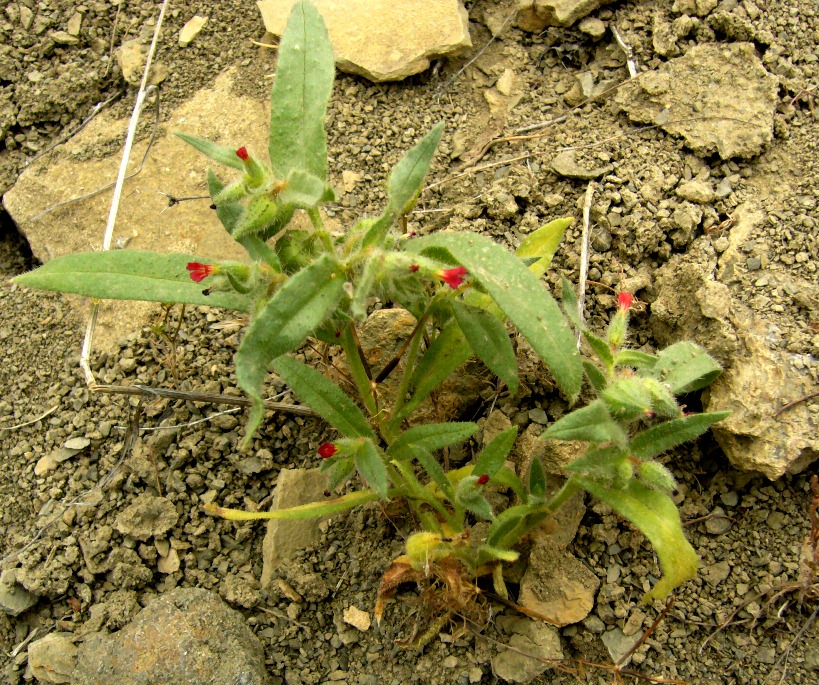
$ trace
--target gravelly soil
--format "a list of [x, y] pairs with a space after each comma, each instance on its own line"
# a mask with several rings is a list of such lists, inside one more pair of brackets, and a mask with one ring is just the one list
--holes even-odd
[[[300, 557], [292, 574], [317, 583], [301, 606], [279, 596], [259, 597], [263, 526], [237, 525], [204, 516], [200, 503], [214, 494], [226, 507], [266, 501], [281, 467], [317, 465], [316, 448], [328, 433], [317, 420], [271, 415], [253, 448], [259, 467], [248, 468], [235, 448], [241, 433], [241, 412], [217, 414], [214, 407], [162, 400], [145, 404], [141, 427], [180, 426], [142, 436], [158, 457], [121, 460], [124, 433], [138, 401], [88, 393], [77, 366], [83, 326], [63, 297], [25, 291], [0, 284], [1, 425], [0, 438], [4, 466], [0, 471], [4, 556], [26, 548], [4, 564], [42, 597], [34, 608], [14, 619], [0, 614], [0, 638], [6, 655], [34, 629], [83, 631], [92, 607], [108, 602], [102, 624], [114, 630], [157, 593], [182, 584], [214, 589], [243, 612], [263, 643], [274, 683], [495, 683], [488, 662], [495, 644], [450, 625], [421, 655], [399, 649], [393, 641], [411, 634], [416, 619], [411, 601], [391, 608], [381, 632], [356, 633], [334, 621], [349, 604], [370, 609], [381, 572], [399, 551], [408, 522], [386, 518], [378, 508], [362, 510], [325, 527], [321, 543]], [[332, 173], [362, 172], [365, 191], [343, 195], [334, 214], [345, 222], [380, 206], [384, 175], [403, 149], [441, 117], [450, 122], [431, 181], [448, 181], [427, 192], [415, 221], [420, 232], [447, 225], [478, 230], [514, 247], [531, 228], [558, 216], [578, 216], [586, 183], [547, 174], [545, 161], [563, 147], [575, 146], [585, 167], [616, 164], [616, 175], [604, 178], [593, 208], [596, 223], [590, 278], [612, 287], [648, 275], [640, 297], [652, 301], [651, 274], [673, 255], [714, 250], [736, 205], [756, 200], [772, 217], [746, 252], [772, 273], [816, 282], [819, 179], [819, 119], [814, 111], [819, 79], [819, 18], [811, 0], [788, 3], [743, 3], [742, 12], [757, 29], [764, 64], [782, 79], [774, 142], [758, 159], [733, 162], [696, 158], [677, 140], [655, 129], [637, 131], [606, 97], [577, 110], [539, 139], [492, 146], [478, 167], [457, 177], [462, 161], [489, 121], [483, 94], [507, 68], [514, 68], [527, 84], [524, 96], [496, 131], [502, 134], [567, 111], [565, 99], [580, 72], [594, 68], [598, 82], [627, 76], [618, 52], [573, 29], [551, 29], [536, 37], [513, 29], [494, 42], [480, 19], [491, 3], [475, 3], [471, 10], [474, 53], [401, 84], [377, 85], [342, 75], [336, 84], [329, 125]], [[814, 622], [789, 653], [788, 646], [816, 606], [798, 607], [793, 595], [753, 601], [699, 653], [705, 638], [745, 600], [797, 579], [800, 547], [807, 534], [808, 473], [771, 482], [732, 470], [713, 443], [706, 439], [668, 461], [682, 483], [679, 505], [703, 567], [700, 577], [682, 587], [666, 618], [637, 651], [631, 664], [643, 674], [700, 683], [777, 683], [787, 662], [786, 683], [815, 683], [819, 670], [818, 628]], [[78, 11], [73, 2], [51, 2], [25, 30], [18, 14], [25, 3], [9, 2], [0, 29], [9, 40], [0, 51], [0, 193], [11, 185], [25, 160], [79, 123], [94, 104], [123, 89], [118, 106], [126, 110], [133, 97], [108, 59], [108, 46], [150, 29], [155, 4], [123, 6], [115, 27], [116, 8], [102, 2], [86, 3], [78, 45], [61, 45], [48, 38]], [[600, 633], [617, 625], [636, 639], [663, 607], [639, 607], [639, 597], [658, 572], [654, 558], [640, 537], [603, 506], [591, 502], [572, 549], [602, 579], [595, 609], [584, 623], [562, 629], [567, 655], [610, 665]], [[221, 392], [236, 387], [231, 360], [240, 336], [221, 313], [187, 310], [174, 347], [148, 329], [123, 340], [118, 354], [98, 356], [94, 368], [101, 380]], [[248, 42], [263, 36], [252, 3], [200, 2], [195, 11], [210, 16], [209, 28], [185, 51], [169, 38], [158, 54], [171, 68], [162, 93], [166, 105], [181, 100], [227, 65], [240, 65], [245, 91], [263, 95], [270, 57]], [[82, 546], [116, 547], [126, 542], [111, 526], [116, 516], [137, 494], [160, 489], [182, 515], [170, 535], [179, 543], [180, 569], [167, 575], [156, 571], [157, 549], [136, 542], [117, 574], [89, 572]], [[733, 295], [778, 326], [783, 346], [817, 368], [819, 325], [818, 307], [749, 266], [730, 287]], [[729, 178], [732, 192], [708, 206], [699, 232], [686, 243], [650, 234], [634, 241], [609, 220], [625, 206], [659, 223], [675, 206], [674, 185], [707, 169], [715, 183]], [[616, 4], [596, 15], [617, 24], [644, 69], [662, 63], [652, 44], [652, 22], [678, 16], [669, 1]], [[524, 428], [531, 409], [543, 408], [552, 418], [562, 406], [543, 381], [527, 396], [499, 406]], [[4, 279], [31, 267], [24, 242], [7, 226], [0, 242], [0, 274]], [[35, 475], [34, 464], [73, 437], [88, 437], [91, 446], [44, 475]], [[577, 280], [580, 232], [575, 226], [555, 262], [555, 273]], [[613, 682], [613, 674], [586, 666], [584, 675], [550, 671], [537, 682]], [[598, 286], [589, 292], [592, 325], [602, 325], [611, 306], [610, 290]], [[728, 39], [702, 21], [679, 45]], [[28, 114], [3, 131], [5, 102], [29, 101]], [[647, 314], [635, 318], [637, 344], [653, 344]], [[6, 682], [20, 682], [24, 659], [5, 657]], [[170, 16], [169, 37], [189, 18], [187, 7]], [[507, 637], [493, 622], [483, 634], [502, 643]], [[81, 506], [63, 506], [88, 491]], [[471, 67], [458, 71], [488, 43]]]

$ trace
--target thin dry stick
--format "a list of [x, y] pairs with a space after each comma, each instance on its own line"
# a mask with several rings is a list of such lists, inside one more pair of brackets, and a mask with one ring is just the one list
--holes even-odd
[[627, 66], [630, 76], [633, 78], [637, 76], [638, 72], [632, 49], [624, 40], [618, 30], [616, 25], [612, 24], [611, 27], [612, 32], [617, 43], [626, 56], [627, 60]]
[[[129, 125], [118, 175], [115, 186], [110, 210], [102, 245], [104, 251], [109, 250], [118, 211], [127, 169], [139, 119], [147, 93], [149, 73], [158, 42], [160, 32], [169, 0], [163, 0], [147, 57], [142, 79]], [[84, 372], [87, 385], [91, 388], [96, 382], [90, 367], [90, 355], [93, 339], [93, 335], [99, 311], [99, 301], [93, 301], [91, 308], [90, 316], [82, 348], [80, 365]]]
[[55, 405], [44, 413], [38, 417], [29, 421], [19, 424], [12, 426], [4, 427], [0, 426], [0, 431], [6, 430], [7, 431], [17, 430], [18, 429], [38, 422], [47, 417], [59, 408], [59, 405]]
[[[585, 194], [585, 198], [583, 210], [583, 223], [581, 249], [579, 283], [578, 308], [578, 314], [579, 320], [582, 325], [586, 292], [589, 258], [590, 226], [590, 211], [596, 185], [594, 181], [590, 181]], [[580, 331], [577, 331], [577, 338], [578, 348], [580, 345]]]
[[808, 400], [819, 396], [819, 390], [814, 392], [806, 395], [786, 404], [774, 413], [773, 416], [775, 418], [791, 408], [799, 404]]
[[785, 681], [785, 677], [787, 673], [788, 667], [787, 661], [793, 648], [804, 635], [819, 613], [819, 607], [817, 607], [788, 645], [783, 653], [772, 667], [771, 671], [761, 685], [765, 685], [774, 671], [780, 664], [784, 662], [782, 674], [779, 681], [779, 685], [782, 685]]

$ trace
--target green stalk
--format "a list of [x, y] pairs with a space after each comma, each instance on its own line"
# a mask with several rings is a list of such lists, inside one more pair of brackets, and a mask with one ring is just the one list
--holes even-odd
[[353, 380], [366, 407], [372, 417], [378, 416], [378, 407], [373, 392], [370, 379], [367, 374], [365, 366], [360, 354], [359, 348], [356, 344], [354, 335], [352, 329], [353, 323], [350, 323], [342, 329], [340, 341], [347, 358]]
[[394, 479], [399, 475], [407, 490], [407, 498], [411, 503], [415, 500], [419, 500], [427, 504], [437, 511], [456, 532], [461, 530], [459, 523], [440, 501], [419, 483], [409, 463], [400, 461], [393, 461], [388, 467], [393, 482], [398, 482]]
[[332, 253], [334, 250], [331, 237], [325, 228], [318, 209], [317, 208], [307, 209], [308, 214], [315, 229], [316, 233], [321, 241], [325, 251], [326, 252]]

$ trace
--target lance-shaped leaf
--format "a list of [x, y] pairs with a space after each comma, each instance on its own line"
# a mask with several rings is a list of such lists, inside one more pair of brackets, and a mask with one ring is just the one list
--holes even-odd
[[621, 489], [608, 487], [592, 479], [574, 476], [574, 480], [590, 493], [613, 508], [617, 513], [627, 519], [644, 533], [656, 551], [665, 576], [643, 598], [643, 603], [655, 598], [664, 599], [673, 589], [696, 575], [698, 560], [696, 553], [685, 537], [677, 508], [668, 496], [633, 479], [629, 481], [627, 487]]
[[191, 262], [209, 263], [213, 261], [207, 258], [183, 254], [168, 254], [131, 250], [106, 251], [70, 254], [54, 258], [38, 269], [16, 277], [12, 281], [31, 288], [81, 295], [97, 299], [138, 300], [212, 306], [241, 311], [248, 311], [252, 303], [248, 296], [232, 291], [214, 291], [207, 295], [202, 293], [208, 283], [194, 283], [186, 267]]
[[550, 438], [564, 440], [578, 440], [596, 443], [601, 443], [611, 441], [621, 445], [626, 445], [626, 436], [622, 428], [611, 417], [602, 400], [596, 400], [585, 407], [573, 411], [552, 424], [540, 437], [544, 439]]
[[467, 341], [474, 352], [489, 369], [505, 382], [512, 394], [517, 393], [518, 383], [517, 359], [505, 326], [498, 318], [480, 308], [468, 306], [457, 301], [451, 302], [455, 317]]
[[444, 231], [430, 236], [407, 241], [406, 251], [427, 253], [432, 257], [462, 264], [473, 278], [483, 287], [524, 336], [549, 367], [562, 391], [573, 400], [579, 395], [582, 377], [582, 366], [574, 337], [557, 304], [535, 275], [524, 266], [519, 259], [488, 238], [475, 234]]
[[503, 465], [514, 444], [518, 431], [517, 427], [512, 427], [503, 431], [497, 435], [488, 443], [477, 457], [472, 473], [478, 476], [485, 474], [492, 479]]
[[525, 238], [515, 252], [516, 256], [524, 260], [533, 259], [537, 260], [529, 264], [528, 269], [538, 277], [543, 276], [550, 265], [564, 235], [566, 230], [573, 222], [574, 218], [562, 218], [554, 220], [531, 233]]
[[454, 503], [455, 497], [455, 490], [445, 471], [428, 450], [415, 446], [413, 450], [415, 455], [415, 458], [428, 474], [433, 482], [437, 484], [439, 488], [450, 501]]
[[332, 314], [344, 294], [344, 276], [334, 258], [324, 255], [315, 262], [290, 278], [265, 305], [252, 321], [235, 357], [237, 379], [240, 385], [255, 401], [250, 412], [246, 434], [243, 443], [247, 444], [262, 418], [264, 408], [261, 395], [261, 388], [266, 375], [268, 366], [272, 360], [297, 347]]
[[360, 490], [335, 499], [312, 503], [284, 509], [262, 512], [252, 512], [220, 507], [212, 503], [206, 504], [204, 510], [209, 514], [231, 520], [242, 521], [264, 519], [302, 520], [326, 516], [345, 511], [366, 503], [379, 499], [379, 494], [371, 490]]
[[610, 384], [602, 391], [601, 395], [611, 415], [622, 421], [629, 421], [639, 417], [643, 417], [652, 411], [652, 396], [643, 379], [633, 376], [618, 379]]
[[459, 327], [453, 323], [444, 328], [430, 346], [416, 367], [412, 377], [414, 392], [396, 418], [406, 418], [419, 406], [432, 390], [436, 388], [453, 372], [463, 363], [472, 356], [472, 352]]
[[477, 429], [477, 424], [470, 422], [450, 422], [425, 424], [412, 427], [403, 432], [399, 436], [388, 448], [387, 455], [393, 458], [404, 459], [412, 456], [405, 451], [408, 446], [417, 446], [431, 452], [444, 447], [466, 441]]
[[577, 297], [571, 284], [565, 276], [561, 276], [561, 281], [562, 287], [561, 302], [562, 308], [567, 317], [578, 330], [584, 330], [585, 328], [581, 319], [581, 313], [579, 309], [579, 302]]
[[531, 497], [537, 501], [541, 501], [546, 491], [547, 479], [540, 460], [537, 454], [533, 454], [531, 462], [529, 476], [529, 492]]
[[374, 434], [366, 418], [362, 412], [345, 393], [320, 372], [289, 356], [282, 356], [274, 360], [272, 365], [277, 374], [286, 382], [299, 400], [311, 408], [344, 436], [350, 438], [364, 437], [375, 438]]
[[635, 350], [626, 349], [619, 351], [614, 360], [615, 366], [627, 366], [640, 369], [645, 369], [653, 367], [657, 360], [656, 356]]
[[672, 345], [657, 354], [657, 360], [651, 370], [651, 375], [658, 380], [667, 385], [674, 394], [686, 393], [706, 387], [720, 374], [722, 370], [719, 364], [699, 346], [691, 342], [684, 341]]
[[211, 159], [221, 164], [240, 170], [245, 170], [242, 161], [237, 155], [235, 149], [220, 145], [203, 138], [179, 132], [173, 132], [173, 134], [196, 149]]
[[606, 341], [596, 336], [586, 329], [582, 329], [583, 336], [598, 358], [609, 369], [613, 366], [614, 360], [613, 354], [611, 349]]
[[386, 466], [381, 453], [370, 438], [361, 438], [351, 453], [354, 458], [355, 464], [359, 473], [369, 486], [378, 493], [382, 500], [387, 498], [389, 483]]
[[335, 196], [331, 187], [323, 180], [306, 171], [294, 169], [288, 177], [286, 186], [278, 196], [279, 201], [285, 204], [289, 204], [306, 209], [316, 208], [321, 203], [334, 200]]
[[387, 206], [382, 214], [368, 229], [363, 238], [362, 245], [368, 247], [380, 244], [392, 224], [401, 216], [411, 211], [421, 191], [423, 182], [443, 132], [444, 123], [440, 122], [417, 144], [402, 157], [390, 173], [387, 184]]
[[728, 417], [731, 412], [727, 411], [695, 414], [681, 418], [663, 422], [634, 436], [629, 443], [629, 453], [639, 459], [647, 459], [694, 439], [702, 434], [714, 424]]
[[293, 170], [307, 171], [322, 181], [327, 177], [327, 156], [324, 120], [334, 78], [334, 62], [332, 48], [323, 20], [315, 7], [310, 2], [297, 2], [293, 7], [279, 44], [277, 71], [271, 94], [271, 112], [269, 138], [269, 151], [272, 168], [278, 178], [286, 179]]

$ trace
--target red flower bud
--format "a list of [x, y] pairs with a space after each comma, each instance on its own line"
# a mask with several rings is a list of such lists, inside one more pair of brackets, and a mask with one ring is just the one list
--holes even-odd
[[413, 273], [414, 273], [418, 272], [420, 268], [419, 265], [415, 264], [411, 264], [413, 265], [410, 265], [409, 270]]
[[622, 292], [617, 295], [618, 306], [620, 310], [625, 312], [632, 306], [633, 302], [633, 295], [627, 292]]
[[452, 268], [440, 271], [436, 273], [437, 277], [454, 289], [458, 288], [462, 285], [464, 278], [468, 273], [467, 269], [462, 266]]
[[490, 478], [487, 474], [482, 474], [477, 480], [477, 484], [482, 486], [488, 483]]
[[236, 150], [236, 155], [243, 161], [247, 161], [249, 158], [249, 154], [246, 147], [243, 146]]
[[189, 277], [195, 282], [200, 282], [214, 273], [215, 269], [214, 265], [210, 264], [205, 264], [197, 262], [192, 262], [187, 264], [186, 269], [190, 272]]
[[331, 457], [336, 453], [338, 449], [336, 445], [332, 443], [324, 443], [319, 447], [318, 452], [319, 456], [323, 459], [326, 459]]

